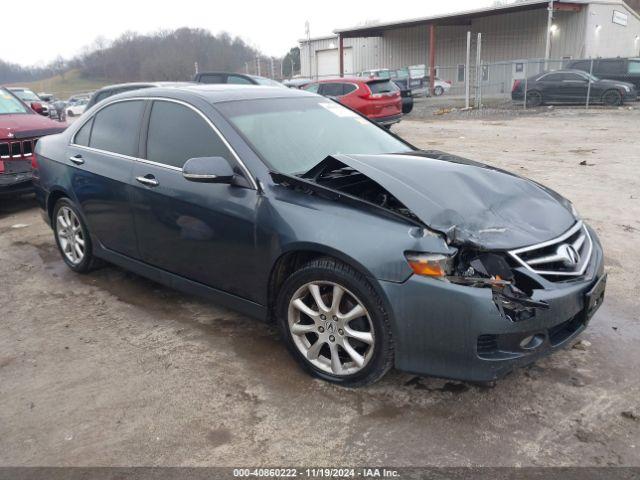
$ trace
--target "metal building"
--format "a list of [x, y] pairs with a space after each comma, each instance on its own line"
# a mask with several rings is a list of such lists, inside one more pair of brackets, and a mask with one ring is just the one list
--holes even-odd
[[[475, 59], [477, 34], [481, 32], [481, 63], [489, 65], [505, 64], [503, 77], [511, 77], [504, 81], [505, 85], [522, 73], [518, 61], [547, 58], [558, 59], [640, 56], [640, 15], [621, 0], [572, 0], [551, 2], [538, 0], [433, 17], [427, 17], [334, 30], [335, 35], [300, 41], [301, 72], [303, 76], [318, 77], [353, 73], [365, 70], [380, 68], [395, 69], [418, 64], [427, 65], [435, 75], [459, 85], [464, 84], [467, 53], [467, 31], [472, 33], [471, 57]], [[552, 23], [548, 24], [550, 5], [553, 5]], [[482, 73], [484, 81], [489, 74], [488, 69]]]

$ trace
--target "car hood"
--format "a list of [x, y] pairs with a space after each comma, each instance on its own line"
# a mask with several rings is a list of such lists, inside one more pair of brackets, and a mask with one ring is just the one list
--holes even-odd
[[365, 175], [385, 189], [401, 202], [428, 227], [444, 234], [452, 244], [467, 244], [482, 248], [499, 250], [516, 248], [546, 241], [556, 237], [568, 230], [576, 221], [571, 203], [555, 192], [535, 182], [496, 168], [437, 151], [404, 154], [374, 155], [334, 155], [333, 158]]
[[59, 133], [65, 130], [67, 125], [65, 123], [55, 122], [45, 117], [35, 114], [9, 114], [7, 115], [0, 115], [0, 139], [25, 138]]

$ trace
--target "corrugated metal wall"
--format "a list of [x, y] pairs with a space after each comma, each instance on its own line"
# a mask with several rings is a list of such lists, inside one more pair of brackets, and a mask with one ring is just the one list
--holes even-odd
[[[494, 63], [532, 58], [537, 59], [544, 57], [546, 39], [547, 11], [545, 7], [541, 9], [476, 18], [470, 26], [437, 26], [436, 43], [436, 63], [442, 70], [450, 72], [449, 77], [453, 77], [457, 66], [465, 63], [466, 51], [466, 31], [472, 31], [472, 63], [475, 63], [475, 44], [477, 33], [483, 34], [482, 63]], [[345, 39], [343, 44], [353, 48], [355, 71], [379, 68], [397, 68], [419, 64], [428, 64], [429, 44], [429, 26], [420, 26], [388, 30], [380, 37]], [[556, 12], [554, 22], [558, 27], [552, 39], [552, 58], [572, 57], [577, 58], [586, 55], [584, 42], [588, 11], [586, 4], [580, 12]], [[337, 37], [312, 41], [311, 58], [306, 43], [301, 43], [301, 61], [303, 76], [316, 75], [314, 51], [338, 47]]]

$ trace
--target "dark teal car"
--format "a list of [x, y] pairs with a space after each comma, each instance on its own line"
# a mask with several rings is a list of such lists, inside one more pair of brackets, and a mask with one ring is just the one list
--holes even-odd
[[570, 202], [543, 186], [504, 171], [440, 152], [419, 150], [365, 118], [327, 98], [299, 90], [251, 86], [210, 85], [147, 89], [116, 95], [91, 108], [65, 132], [37, 143], [35, 179], [37, 198], [52, 229], [63, 259], [74, 272], [87, 273], [99, 261], [110, 262], [166, 285], [204, 296], [249, 315], [278, 323], [285, 343], [304, 368], [322, 379], [349, 386], [365, 385], [379, 379], [391, 366], [416, 373], [487, 382], [566, 345], [585, 328], [604, 296], [603, 252], [595, 232], [580, 219]]

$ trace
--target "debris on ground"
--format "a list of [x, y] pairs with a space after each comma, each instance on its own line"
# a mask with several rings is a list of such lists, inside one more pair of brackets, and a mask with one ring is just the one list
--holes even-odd
[[575, 349], [585, 351], [592, 345], [590, 341], [584, 340], [580, 340], [580, 341], [573, 345], [573, 349]]
[[588, 163], [586, 162], [588, 161], [584, 160], [580, 162], [579, 165], [584, 166], [593, 166], [596, 164], [592, 163]]
[[633, 232], [638, 230], [634, 227], [630, 225], [626, 224], [620, 224], [619, 226], [626, 232]]
[[457, 111], [457, 109], [455, 108], [440, 108], [434, 112], [434, 115], [443, 115]]
[[22, 223], [18, 223], [18, 224], [11, 225], [12, 230], [13, 229], [16, 229], [25, 228], [29, 226], [29, 224]]
[[626, 410], [621, 412], [621, 415], [625, 418], [635, 421], [640, 421], [640, 413], [636, 410]]

